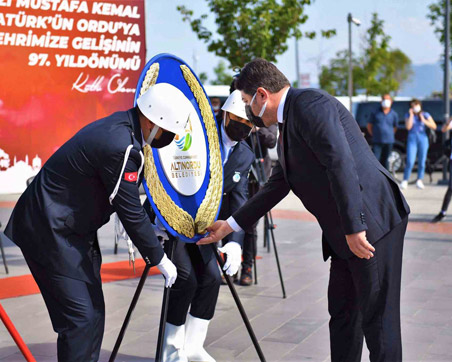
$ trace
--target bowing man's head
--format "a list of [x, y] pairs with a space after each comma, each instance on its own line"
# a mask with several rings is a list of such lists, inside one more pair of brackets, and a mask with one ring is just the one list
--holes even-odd
[[[277, 110], [283, 93], [290, 85], [289, 81], [281, 71], [273, 64], [264, 59], [258, 58], [246, 64], [237, 77], [235, 84], [237, 89], [241, 91], [242, 98], [246, 105], [248, 113], [252, 121], [258, 126], [267, 126], [277, 123]], [[261, 125], [259, 121], [257, 118], [261, 118]]]

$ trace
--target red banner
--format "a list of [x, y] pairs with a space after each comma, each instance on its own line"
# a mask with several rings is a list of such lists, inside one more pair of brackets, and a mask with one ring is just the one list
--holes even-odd
[[26, 180], [35, 174], [54, 151], [86, 124], [119, 110], [132, 108], [136, 84], [145, 60], [144, 0], [87, 1], [65, 0], [0, 0], [0, 193], [22, 192], [26, 186]]

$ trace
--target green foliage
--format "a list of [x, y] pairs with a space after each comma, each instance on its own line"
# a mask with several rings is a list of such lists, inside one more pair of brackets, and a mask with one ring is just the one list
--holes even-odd
[[[413, 73], [411, 67], [411, 61], [409, 57], [399, 49], [395, 49], [390, 52], [390, 58], [388, 62], [392, 67], [388, 73], [388, 77], [391, 76], [396, 82], [397, 87], [393, 90], [396, 95], [402, 84], [409, 80]], [[381, 92], [382, 94], [386, 92]]]
[[[445, 36], [444, 27], [445, 9], [446, 1], [444, 0], [435, 0], [432, 4], [428, 6], [429, 12], [426, 17], [430, 20], [431, 25], [434, 27], [434, 31], [439, 38], [441, 43], [444, 44], [445, 39], [444, 36]], [[452, 20], [451, 22], [451, 30], [452, 28]], [[450, 0], [450, 1], [452, 5], [452, 0]]]
[[208, 80], [208, 77], [206, 72], [200, 72], [198, 76], [202, 84], [206, 84]]
[[[337, 51], [336, 58], [331, 59], [328, 66], [322, 66], [320, 75], [319, 76], [319, 80], [320, 88], [335, 96], [344, 96], [348, 95], [348, 71], [349, 67], [348, 58], [348, 50]], [[361, 78], [360, 76], [362, 71], [355, 57], [352, 57], [352, 64], [353, 84], [354, 96], [356, 93], [356, 89], [360, 87], [357, 81]]]
[[[314, 0], [206, 0], [210, 13], [214, 16], [217, 29], [213, 32], [204, 26], [203, 21], [209, 16], [205, 14], [195, 18], [193, 11], [184, 6], [177, 6], [178, 11], [182, 14], [182, 20], [189, 22], [192, 29], [197, 35], [199, 39], [207, 43], [208, 50], [227, 60], [230, 66], [242, 66], [256, 57], [261, 57], [273, 62], [276, 60], [276, 56], [284, 53], [288, 49], [287, 39], [294, 36], [298, 39], [304, 36], [313, 39], [316, 35], [315, 31], [302, 33], [299, 27], [307, 21], [308, 17], [305, 13], [305, 7], [311, 4]], [[321, 31], [321, 35], [328, 38], [336, 34], [335, 30]]]
[[228, 73], [228, 70], [224, 61], [220, 60], [219, 64], [214, 68], [214, 71], [216, 75], [216, 80], [212, 81], [213, 86], [214, 85], [229, 85], [232, 83], [233, 77], [232, 73]]
[[[431, 25], [434, 27], [434, 31], [443, 46], [445, 43], [445, 26], [444, 22], [445, 18], [445, 10], [446, 0], [436, 0], [428, 7], [429, 11], [427, 17], [430, 21]], [[450, 23], [451, 30], [452, 32], [452, 14]], [[449, 0], [451, 4], [451, 15], [452, 13], [452, 0]], [[451, 38], [451, 45], [452, 43], [452, 36]], [[442, 57], [444, 59], [444, 52]], [[452, 61], [452, 54], [450, 58]]]
[[[371, 25], [367, 31], [363, 53], [360, 57], [353, 57], [352, 63], [353, 83], [354, 95], [357, 89], [364, 89], [367, 95], [378, 95], [386, 93], [397, 93], [403, 83], [408, 80], [411, 74], [411, 61], [401, 50], [397, 49], [392, 50], [389, 46], [390, 36], [385, 33], [383, 27], [384, 23], [375, 12], [372, 18]], [[335, 58], [331, 60], [328, 66], [323, 66], [319, 79], [322, 88], [334, 95], [348, 95], [348, 51], [344, 50], [337, 53]]]

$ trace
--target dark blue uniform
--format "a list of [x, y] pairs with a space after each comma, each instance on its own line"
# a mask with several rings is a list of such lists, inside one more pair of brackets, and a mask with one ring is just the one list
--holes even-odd
[[163, 256], [163, 251], [140, 201], [138, 186], [144, 162], [141, 142], [142, 138], [137, 109], [131, 109], [125, 112], [118, 112], [88, 125], [82, 129], [53, 154], [20, 198], [6, 227], [5, 234], [20, 247], [45, 300], [55, 330], [58, 334], [58, 361], [97, 361], [103, 334], [105, 311], [100, 276], [101, 257], [96, 235], [97, 230], [108, 221], [113, 211], [117, 213], [127, 232], [144, 258], [154, 265], [158, 264]]
[[[220, 274], [215, 256], [210, 245], [200, 246], [178, 242], [172, 259], [178, 270], [178, 277], [171, 289], [167, 322], [179, 326], [185, 324], [187, 313], [190, 307], [190, 314], [194, 317], [209, 320], [213, 318], [221, 282]], [[222, 203], [219, 215], [219, 219], [227, 218], [244, 204], [248, 198], [248, 176], [251, 165], [254, 160], [254, 155], [251, 149], [245, 141], [237, 143], [224, 166], [223, 172], [224, 178]], [[244, 230], [230, 234], [223, 242], [234, 241], [242, 245], [245, 234]]]

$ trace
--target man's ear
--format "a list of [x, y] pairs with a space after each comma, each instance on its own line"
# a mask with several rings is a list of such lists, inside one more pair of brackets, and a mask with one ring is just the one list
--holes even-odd
[[266, 101], [268, 99], [269, 95], [268, 91], [264, 88], [262, 87], [258, 87], [256, 91], [257, 91], [258, 95], [260, 95], [263, 99], [263, 101]]

